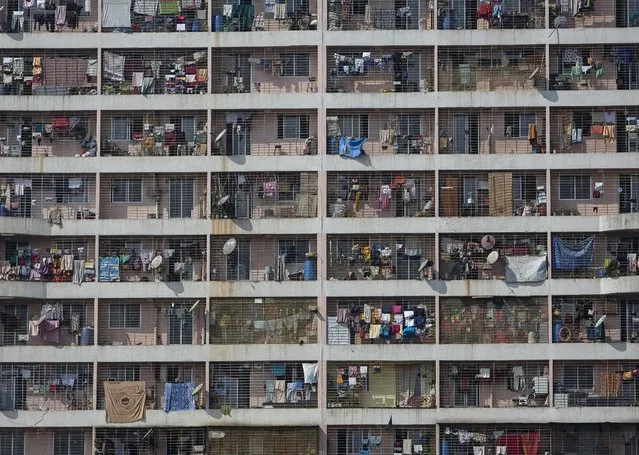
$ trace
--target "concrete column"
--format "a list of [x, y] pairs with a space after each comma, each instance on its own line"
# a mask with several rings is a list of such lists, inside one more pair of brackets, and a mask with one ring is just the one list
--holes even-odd
[[322, 37], [327, 26], [327, 15], [326, 2], [321, 0], [316, 2], [317, 6], [317, 22], [318, 20], [317, 29]]
[[[209, 170], [206, 174], [207, 181], [206, 182], [206, 196], [205, 201], [206, 199], [205, 215], [207, 220], [211, 220], [211, 213], [212, 195], [211, 190], [212, 192], [211, 183], [212, 174]], [[210, 141], [209, 139], [207, 147], [210, 147]], [[210, 149], [206, 154], [210, 155]]]
[[[101, 175], [98, 171], [95, 175], [95, 203], [96, 219], [98, 219], [102, 218], [100, 212], [101, 208], [100, 207], [100, 201], [101, 193], [100, 189], [101, 183]], [[96, 272], [97, 274], [97, 269]]]
[[554, 361], [553, 359], [549, 359], [549, 405], [550, 407], [554, 407]]
[[[99, 100], [102, 95], [102, 57], [102, 47], [98, 47], [97, 51], [98, 69], [96, 81], [97, 81], [97, 90], [98, 94], [95, 96], [99, 97], [95, 100]], [[100, 16], [100, 28], [101, 26], [101, 10], [102, 6], [101, 5], [103, 1], [99, 0]]]
[[[207, 89], [207, 94], [212, 94], [212, 71], [213, 67], [212, 62], [212, 47], [207, 47], [207, 68], [208, 72]], [[213, 19], [212, 18], [210, 12], [211, 2], [209, 2], [209, 20]], [[209, 144], [211, 140], [210, 135], [207, 144]], [[209, 123], [210, 121], [210, 111], [208, 117]], [[208, 145], [209, 152], [210, 154], [210, 145]], [[211, 128], [211, 122], [208, 127]]]
[[436, 444], [435, 453], [436, 455], [440, 455], [440, 449], [441, 451], [440, 445], [441, 447], [440, 436], [440, 424], [436, 424], [435, 427], [435, 438]]
[[204, 321], [205, 327], [204, 333], [205, 335], [205, 339], [202, 344], [206, 345], [210, 344], [210, 313], [211, 299], [208, 295], [205, 299]]
[[[102, 128], [101, 124], [102, 118], [102, 111], [97, 109], [96, 114], [95, 139], [97, 144], [97, 151], [96, 156], [100, 156], [101, 154], [101, 146]], [[100, 74], [100, 70], [98, 70], [98, 75]]]
[[322, 455], [328, 455], [328, 431], [326, 423], [319, 426], [319, 454]]
[[96, 410], [98, 409], [98, 362], [94, 360], [93, 365], [93, 389], [92, 393], [93, 409]]
[[[207, 109], [207, 121], [206, 125], [207, 143], [207, 150], [206, 155], [211, 157], [212, 151], [212, 144], [214, 139], [212, 127], [212, 111], [209, 109]], [[208, 193], [210, 196], [210, 188], [207, 185]], [[211, 58], [210, 49], [206, 51], [209, 52], [209, 58]], [[210, 82], [207, 82], [207, 87], [209, 87]], [[209, 89], [208, 89], [210, 94], [210, 87]], [[210, 81], [210, 74], [209, 79]], [[210, 178], [209, 183], [210, 185]]]
[[[98, 346], [99, 327], [98, 328], [99, 319], [98, 315], [99, 307], [99, 301], [97, 297], [94, 297], [93, 307], [94, 315], [93, 319], [94, 331], [94, 335], [93, 344], [94, 346]], [[97, 278], [98, 270], [97, 266], [97, 262], [96, 264], [96, 280]]]
[[[550, 73], [550, 47], [549, 43], [546, 43], [545, 48], [545, 60], [544, 58], [545, 64], [545, 74], [546, 86], [546, 90], [550, 89], [549, 85]], [[558, 33], [557, 29], [554, 33]], [[548, 13], [548, 8], [546, 8], [546, 9]]]
[[[434, 45], [433, 79], [433, 86], [434, 84], [433, 91], [438, 92], [439, 81], [439, 77], [438, 54], [438, 45]], [[437, 11], [435, 11], [435, 19], [436, 17], [435, 23], [437, 23]], [[436, 117], [437, 115], [438, 109], [436, 109]], [[436, 124], [438, 127], [438, 123], [436, 120]]]
[[550, 15], [549, 14], [549, 0], [545, 0], [545, 27], [550, 28], [552, 28], [551, 24], [549, 24]]
[[435, 248], [434, 269], [434, 273], [433, 275], [434, 279], [439, 279], [439, 274], [440, 256], [439, 245], [440, 243], [439, 232], [435, 232]]
[[[205, 257], [206, 263], [206, 268], [205, 266], [206, 273], [204, 278], [209, 284], [209, 289], [211, 285], [210, 283], [211, 275], [211, 269], [210, 271], [211, 265], [211, 239], [210, 235], [206, 235], [206, 252], [207, 252]], [[210, 289], [207, 295], [210, 297], [211, 293]]]
[[436, 333], [435, 335], [436, 345], [440, 345], [440, 309], [441, 299], [439, 295], [435, 295], [435, 315]]
[[550, 141], [551, 141], [551, 121], [550, 106], [548, 105], [545, 109], [545, 135], [546, 151], [547, 155], [552, 153]]
[[203, 386], [204, 396], [204, 409], [209, 409], [209, 398], [210, 370], [210, 361], [206, 359], [205, 364], [205, 381]]
[[[326, 93], [327, 79], [328, 75], [327, 64], [327, 50], [324, 44], [324, 31], [321, 35], [321, 40], [318, 44], [317, 51], [317, 76], [316, 74], [317, 82], [316, 80], [318, 93]], [[322, 142], [322, 136], [319, 136], [320, 142]], [[322, 108], [324, 105], [324, 101], [322, 98]]]
[[433, 194], [434, 201], [435, 214], [436, 219], [440, 216], [439, 213], [439, 169], [435, 169], [435, 182]]
[[432, 0], [433, 6], [434, 9], [432, 14], [433, 16], [433, 29], [436, 30], [438, 29], [438, 1], [440, 0]]
[[435, 362], [436, 384], [435, 383], [436, 401], [436, 408], [439, 409], [440, 407], [440, 400], [441, 402], [440, 392], [441, 388], [440, 387], [440, 361], [438, 358]]
[[[98, 10], [97, 14], [98, 26], [98, 32], [102, 32], [102, 10], [103, 4], [102, 0], [98, 0]], [[102, 68], [101, 64], [99, 64], [99, 68], [101, 69]]]

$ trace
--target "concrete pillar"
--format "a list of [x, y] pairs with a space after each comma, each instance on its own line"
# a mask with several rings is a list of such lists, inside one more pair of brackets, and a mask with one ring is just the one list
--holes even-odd
[[[102, 119], [102, 111], [97, 109], [96, 114], [95, 139], [97, 144], [97, 151], [96, 156], [100, 156], [101, 154], [101, 147], [102, 127], [101, 123]], [[98, 76], [100, 72], [100, 70], [99, 69], [98, 72]]]
[[[101, 210], [100, 198], [101, 196], [101, 175], [98, 171], [95, 175], [95, 203], [96, 219], [101, 219], [102, 217], [100, 212]], [[97, 274], [97, 269], [96, 272]]]

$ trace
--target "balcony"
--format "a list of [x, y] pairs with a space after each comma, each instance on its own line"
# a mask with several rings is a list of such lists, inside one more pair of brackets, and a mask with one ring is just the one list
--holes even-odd
[[639, 303], [634, 295], [629, 296], [586, 296], [582, 297], [564, 296], [553, 296], [552, 337], [553, 343], [598, 343], [639, 342]]
[[298, 47], [288, 47], [286, 48], [244, 49], [240, 48], [220, 50], [214, 48], [212, 57], [216, 64], [213, 70], [212, 81], [212, 92], [219, 94], [260, 93], [276, 94], [293, 93], [309, 93], [317, 92], [317, 50], [312, 48]]
[[439, 277], [443, 280], [504, 280], [508, 283], [530, 283], [544, 281], [547, 277], [547, 234], [536, 233], [520, 234], [510, 233], [497, 236], [477, 234], [453, 235], [441, 234], [440, 239], [440, 254]]
[[299, 2], [285, 2], [283, 6], [272, 3], [266, 3], [255, 1], [243, 2], [242, 4], [228, 5], [225, 0], [212, 0], [214, 32], [239, 32], [262, 31], [273, 32], [291, 30], [317, 30], [317, 0], [306, 0]]
[[302, 365], [317, 365], [317, 363], [284, 362], [280, 363], [265, 362], [261, 363], [210, 363], [210, 389], [211, 397], [209, 405], [214, 409], [221, 409], [223, 413], [228, 412], [230, 416], [233, 409], [254, 409], [317, 408], [317, 388], [315, 383], [307, 383], [306, 369]]
[[211, 281], [277, 281], [315, 281], [317, 277], [317, 243], [315, 238], [308, 236], [240, 236], [233, 238], [215, 236], [211, 238]]
[[208, 31], [208, 24], [207, 13], [208, 9], [206, 1], [199, 0], [167, 2], [135, 0], [130, 2], [105, 1], [102, 5], [102, 32], [122, 32], [126, 33], [147, 32], [203, 32]]
[[210, 428], [208, 434], [215, 437], [208, 442], [208, 455], [260, 455], [267, 453], [286, 455], [297, 455], [302, 454], [315, 455], [319, 453], [319, 427], [297, 427], [293, 426], [281, 427], [259, 427], [251, 426], [250, 428], [242, 427], [224, 427]]
[[117, 112], [111, 111], [102, 113], [101, 127], [102, 134], [100, 155], [106, 156], [203, 156], [207, 154], [208, 133], [205, 127], [206, 119], [206, 112], [200, 111], [180, 111], [179, 113], [166, 111], [144, 112]]
[[187, 48], [189, 49], [117, 49], [109, 51], [104, 50], [102, 57], [102, 94], [106, 95], [199, 94], [204, 94], [208, 92], [208, 78], [207, 55], [206, 49]]
[[98, 0], [91, 0], [87, 2], [70, 2], [56, 6], [55, 2], [34, 4], [35, 8], [28, 8], [23, 4], [13, 4], [0, 14], [0, 32], [10, 33], [81, 32], [98, 32]]
[[98, 68], [97, 51], [88, 49], [82, 50], [18, 50], [4, 49], [0, 54], [3, 64], [3, 82], [0, 86], [0, 95], [88, 95], [97, 94], [97, 82]]
[[380, 426], [329, 426], [327, 432], [328, 452], [336, 454], [343, 453], [343, 447], [353, 447], [356, 453], [363, 450], [369, 450], [371, 454], [413, 453], [432, 454], [436, 453], [436, 427], [424, 425], [416, 426], [395, 425], [391, 429]]
[[347, 30], [351, 31], [380, 30], [434, 30], [434, 15], [433, 6], [424, 0], [420, 0], [391, 4], [380, 1], [365, 3], [345, 3], [335, 0], [329, 0], [327, 14], [328, 31], [336, 31]]
[[155, 346], [178, 345], [200, 345], [204, 344], [205, 315], [204, 300], [197, 300], [175, 299], [170, 300], [156, 299], [139, 300], [122, 298], [101, 300], [99, 308], [98, 344], [102, 345], [123, 346]]
[[327, 112], [327, 154], [354, 157], [348, 153], [351, 144], [347, 141], [365, 138], [365, 142], [362, 146], [362, 154], [373, 156], [410, 154], [434, 154], [433, 140], [434, 132], [434, 110], [428, 110], [414, 111], [410, 110], [394, 111], [368, 111], [364, 110], [352, 111], [333, 110]]
[[117, 237], [101, 236], [98, 282], [191, 282], [202, 281], [206, 279], [206, 242], [204, 237], [189, 236], [175, 237]]
[[85, 450], [90, 450], [92, 443], [92, 432], [91, 428], [82, 428], [76, 427], [68, 429], [60, 428], [39, 428], [35, 429], [21, 427], [23, 428], [1, 429], [3, 444], [3, 450], [8, 450], [8, 454], [22, 454], [27, 453], [25, 449], [36, 451], [36, 453], [48, 453], [53, 446], [57, 449], [67, 451], [77, 451], [74, 453], [85, 454]]
[[317, 299], [293, 298], [263, 298], [249, 299], [235, 298], [233, 299], [216, 299], [212, 302], [210, 326], [210, 344], [306, 344], [318, 342], [318, 330], [320, 321], [315, 311], [317, 307]]
[[434, 78], [433, 74], [434, 56], [434, 49], [429, 47], [411, 48], [360, 48], [335, 47], [327, 49], [327, 66], [328, 70], [327, 91], [335, 93], [396, 93], [417, 92], [426, 93], [433, 90]]
[[540, 46], [484, 46], [480, 47], [440, 47], [438, 57], [439, 91], [530, 91], [540, 89], [545, 89], [545, 65], [544, 48]]
[[442, 172], [439, 177], [440, 191], [440, 216], [448, 217], [545, 216], [547, 211], [547, 205], [545, 188], [546, 182], [545, 172], [526, 171], [520, 172], [481, 172], [459, 171], [457, 172]]
[[0, 404], [0, 409], [4, 411], [55, 411], [88, 410], [94, 409], [92, 400], [93, 392], [93, 372], [91, 363], [59, 363], [55, 364], [47, 363], [2, 363], [0, 367], [0, 390], [2, 390], [2, 400]]
[[[601, 424], [578, 424], [576, 425], [558, 424], [553, 426], [552, 440], [553, 444], [553, 449], [552, 454], [557, 455], [565, 453], [600, 453], [616, 453], [623, 452], [626, 446], [635, 447], [637, 443], [636, 431], [638, 430], [637, 425]], [[576, 435], [584, 435], [585, 437], [579, 437]]]
[[12, 299], [0, 305], [0, 318], [3, 330], [0, 339], [1, 346], [7, 347], [12, 346], [87, 346], [93, 344], [92, 331], [83, 329], [94, 324], [93, 302], [88, 300], [68, 300], [58, 301], [54, 304], [44, 303], [40, 301], [23, 299]]
[[329, 362], [327, 366], [327, 407], [332, 408], [427, 408], [432, 409], [436, 407], [435, 384], [435, 363], [395, 363], [387, 362], [372, 364], [360, 364], [356, 362], [346, 363]]
[[637, 403], [637, 387], [634, 379], [637, 373], [636, 362], [632, 361], [621, 362], [617, 361], [595, 361], [591, 362], [583, 361], [556, 361], [554, 365], [554, 408], [577, 407], [635, 407]]
[[632, 7], [632, 2], [620, 1], [622, 2], [597, 2], [591, 1], [578, 4], [576, 11], [571, 4], [570, 11], [562, 11], [560, 0], [551, 0], [549, 3], [549, 10], [550, 28], [575, 28], [579, 29], [598, 28], [608, 28], [615, 27], [620, 28], [631, 27], [639, 25], [639, 11], [636, 6]]
[[97, 143], [95, 139], [96, 123], [96, 113], [88, 111], [78, 112], [40, 113], [18, 112], [5, 112], [0, 113], [0, 157], [91, 157], [97, 155]]
[[548, 406], [549, 383], [550, 379], [548, 373], [549, 367], [547, 363], [519, 361], [514, 363], [506, 362], [469, 362], [462, 364], [443, 362], [440, 367], [440, 406], [447, 408], [488, 408], [543, 407]]
[[318, 191], [317, 173], [305, 172], [300, 173], [286, 172], [274, 173], [222, 173], [212, 174], [212, 185], [213, 197], [211, 209], [212, 217], [218, 219], [260, 219], [275, 218], [279, 219], [298, 218], [313, 218], [317, 217]]
[[542, 424], [517, 425], [506, 423], [495, 423], [489, 425], [449, 424], [440, 428], [440, 446], [442, 454], [455, 455], [464, 455], [470, 453], [475, 446], [490, 450], [497, 455], [498, 451], [509, 453], [550, 453], [551, 447], [551, 426]]
[[444, 0], [438, 4], [438, 30], [468, 30], [477, 29], [481, 30], [492, 29], [519, 29], [544, 28], [545, 16], [545, 5], [543, 1], [535, 0], [523, 0], [517, 3], [497, 4], [502, 7], [495, 9], [491, 3], [475, 2], [456, 3], [452, 0]]
[[434, 235], [387, 235], [379, 237], [372, 237], [368, 234], [361, 235], [328, 235], [328, 242], [327, 257], [328, 276], [330, 280], [410, 280], [432, 278], [433, 270], [433, 262], [435, 250]]
[[445, 344], [499, 344], [522, 343], [548, 343], [548, 307], [546, 298], [526, 298], [494, 297], [481, 299], [469, 298], [447, 298], [441, 300], [440, 313], [440, 343]]
[[545, 112], [539, 109], [523, 108], [519, 110], [493, 109], [467, 109], [461, 110], [441, 109], [439, 115], [439, 154], [518, 154], [545, 153], [545, 129], [546, 125]]
[[96, 428], [94, 446], [97, 453], [108, 455], [119, 453], [130, 454], [157, 453], [195, 455], [201, 455], [211, 453], [206, 451], [207, 445], [206, 428], [198, 427], [188, 427], [154, 428], [142, 427], [140, 428]]
[[328, 344], [361, 345], [408, 344], [434, 344], [436, 336], [435, 302], [433, 298], [424, 297], [411, 299], [406, 298], [330, 299], [327, 304], [327, 323], [328, 329], [327, 336]]

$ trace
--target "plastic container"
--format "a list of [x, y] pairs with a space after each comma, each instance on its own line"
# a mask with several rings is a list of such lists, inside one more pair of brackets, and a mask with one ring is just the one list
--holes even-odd
[[313, 281], [317, 280], [317, 258], [313, 256], [311, 257], [307, 257], [304, 263], [304, 281]]
[[82, 328], [80, 334], [80, 345], [85, 346], [93, 345], [94, 332], [94, 328], [89, 326]]

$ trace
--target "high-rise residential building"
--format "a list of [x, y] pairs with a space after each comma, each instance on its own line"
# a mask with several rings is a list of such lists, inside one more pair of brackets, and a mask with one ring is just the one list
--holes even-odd
[[0, 0], [0, 455], [639, 455], [639, 207], [639, 0]]

